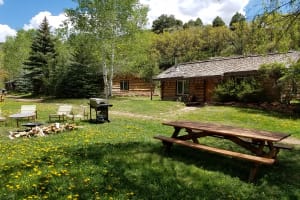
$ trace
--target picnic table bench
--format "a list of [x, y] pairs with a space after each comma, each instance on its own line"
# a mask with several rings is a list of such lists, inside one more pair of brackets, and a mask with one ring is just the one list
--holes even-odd
[[[172, 121], [163, 123], [165, 125], [174, 127], [174, 131], [171, 137], [161, 136], [163, 135], [154, 136], [154, 138], [162, 141], [168, 152], [173, 144], [176, 144], [189, 147], [195, 149], [201, 150], [236, 158], [252, 162], [254, 164], [250, 171], [249, 178], [249, 182], [254, 180], [260, 165], [273, 165], [276, 161], [277, 155], [281, 149], [291, 149], [291, 146], [277, 144], [278, 142], [291, 135], [287, 134], [271, 132], [238, 128], [224, 125], [207, 123], [188, 121]], [[247, 150], [248, 153], [241, 153], [241, 152], [223, 149], [217, 147], [213, 147], [202, 144], [200, 144], [198, 139], [207, 136], [211, 136], [229, 140], [242, 147]], [[186, 134], [180, 134], [181, 129], [185, 129]]]

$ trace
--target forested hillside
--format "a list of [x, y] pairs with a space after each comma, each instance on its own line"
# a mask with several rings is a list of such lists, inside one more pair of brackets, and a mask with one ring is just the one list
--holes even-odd
[[[49, 32], [46, 18], [39, 30], [18, 31], [17, 36], [8, 38], [5, 43], [1, 44], [0, 57], [1, 83], [14, 80], [16, 89], [22, 88], [22, 92], [32, 91], [32, 87], [24, 87], [35, 81], [35, 93], [39, 94], [60, 96], [65, 95], [63, 88], [67, 86], [86, 94], [92, 91], [91, 85], [95, 86], [95, 90], [100, 91], [96, 83], [101, 82], [108, 96], [111, 92], [112, 79], [115, 75], [121, 73], [130, 74], [150, 80], [152, 76], [177, 63], [207, 59], [211, 57], [238, 55], [264, 54], [272, 52], [284, 52], [300, 49], [300, 20], [296, 20], [298, 15], [294, 13], [289, 14], [280, 14], [276, 9], [259, 16], [251, 21], [246, 21], [246, 17], [239, 13], [233, 15], [230, 24], [226, 25], [220, 17], [216, 17], [210, 24], [204, 26], [200, 18], [184, 23], [172, 16], [162, 15], [152, 23], [152, 29], [145, 28], [147, 12], [147, 8], [140, 6], [136, 6], [138, 1], [131, 0], [127, 2], [117, 2], [119, 6], [114, 6], [115, 1], [94, 1], [94, 5], [89, 6], [83, 4], [74, 9], [67, 10], [69, 24], [55, 32]], [[53, 46], [52, 54], [36, 49], [36, 44], [40, 44]], [[43, 57], [42, 63], [35, 59]], [[84, 16], [89, 12], [90, 18]], [[79, 84], [73, 80], [80, 80]]]

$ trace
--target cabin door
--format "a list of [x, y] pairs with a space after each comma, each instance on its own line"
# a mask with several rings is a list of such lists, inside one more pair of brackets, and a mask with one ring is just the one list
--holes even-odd
[[212, 101], [213, 91], [215, 87], [214, 81], [211, 79], [205, 79], [204, 82], [204, 102], [210, 102]]

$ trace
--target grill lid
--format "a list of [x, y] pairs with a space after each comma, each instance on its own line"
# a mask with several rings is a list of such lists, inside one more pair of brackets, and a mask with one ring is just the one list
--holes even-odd
[[96, 107], [100, 104], [106, 104], [107, 103], [105, 99], [97, 98], [90, 98], [90, 106], [92, 107]]

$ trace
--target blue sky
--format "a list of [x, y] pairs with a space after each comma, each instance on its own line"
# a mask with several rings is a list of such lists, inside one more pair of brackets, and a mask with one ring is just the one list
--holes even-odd
[[[151, 27], [151, 22], [162, 14], [173, 14], [176, 18], [186, 22], [191, 19], [196, 19], [198, 16], [202, 20], [204, 24], [211, 24], [213, 19], [217, 16], [219, 16], [228, 24], [235, 13], [239, 12], [245, 15], [252, 13], [260, 7], [262, 1], [256, 0], [140, 0], [140, 3], [149, 6], [148, 20], [149, 22], [148, 26]], [[0, 0], [0, 42], [4, 42], [7, 35], [8, 36], [15, 36], [18, 30], [23, 29], [27, 30], [32, 28], [37, 29], [43, 18], [46, 16], [52, 28], [57, 28], [65, 18], [64, 11], [67, 8], [74, 8], [77, 4], [71, 0]]]
[[74, 7], [76, 4], [70, 0], [2, 0], [3, 4], [0, 7], [0, 24], [7, 24], [12, 28], [17, 30], [23, 28], [24, 24], [28, 24], [32, 18], [39, 13], [43, 11], [50, 11], [53, 16], [56, 16], [62, 13], [66, 7], [67, 8]]
[[0, 0], [0, 42], [4, 42], [7, 35], [8, 36], [15, 36], [18, 30], [23, 29], [38, 28], [39, 24], [40, 24], [42, 19], [46, 16], [50, 24], [53, 28], [57, 28], [65, 18], [64, 11], [67, 8], [73, 8], [77, 5], [71, 0]]

